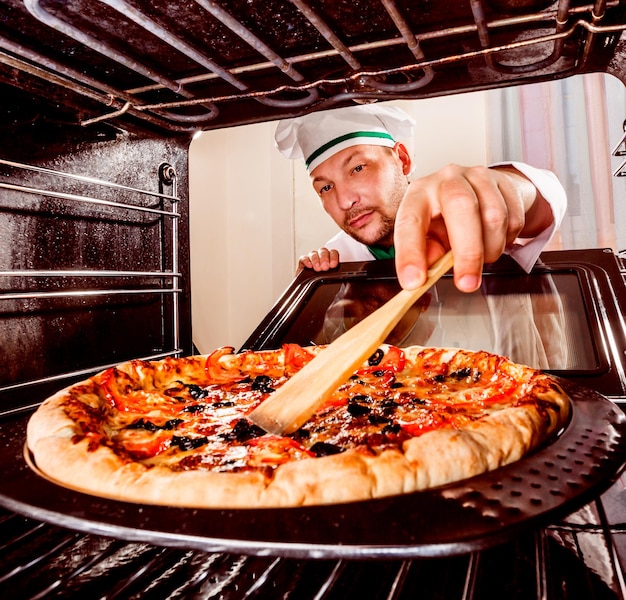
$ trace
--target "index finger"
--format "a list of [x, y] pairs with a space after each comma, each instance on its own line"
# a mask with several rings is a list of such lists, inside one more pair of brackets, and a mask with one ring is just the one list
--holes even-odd
[[451, 248], [455, 256], [454, 275], [455, 284], [458, 289], [465, 292], [473, 292], [480, 286], [485, 253], [485, 246], [483, 220], [479, 198], [471, 184], [465, 178], [445, 183], [440, 190], [442, 215]]
[[442, 255], [445, 250], [440, 244], [438, 248], [426, 238], [432, 221], [432, 215], [426, 191], [423, 187], [414, 185], [409, 188], [398, 209], [396, 217], [394, 232], [395, 262], [397, 274], [400, 284], [405, 289], [415, 289], [423, 284], [426, 280], [429, 265]]

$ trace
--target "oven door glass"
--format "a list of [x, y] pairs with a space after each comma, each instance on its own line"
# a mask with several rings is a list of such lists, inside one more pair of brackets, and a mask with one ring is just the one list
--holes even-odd
[[[388, 337], [387, 342], [398, 346], [419, 345], [485, 350], [508, 356], [513, 360], [537, 368], [555, 371], [595, 371], [603, 366], [595, 349], [594, 330], [589, 321], [589, 312], [577, 272], [573, 271], [525, 274], [486, 274], [481, 289], [473, 294], [460, 293], [455, 287], [451, 277], [444, 277], [412, 307]], [[395, 278], [352, 278], [348, 276], [339, 281], [323, 278], [313, 285], [308, 299], [290, 324], [282, 340], [304, 345], [329, 343], [381, 305], [400, 289]]]

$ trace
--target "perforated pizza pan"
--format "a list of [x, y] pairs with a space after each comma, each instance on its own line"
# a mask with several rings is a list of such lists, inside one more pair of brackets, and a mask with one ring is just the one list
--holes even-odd
[[4, 447], [1, 456], [3, 477], [0, 483], [0, 503], [9, 509], [43, 521], [90, 533], [166, 546], [193, 548], [205, 551], [312, 558], [379, 558], [448, 556], [483, 549], [509, 540], [525, 528], [540, 526], [572, 512], [608, 488], [620, 473], [626, 460], [626, 418], [622, 410], [602, 395], [564, 380], [560, 381], [572, 400], [572, 420], [557, 438], [533, 454], [509, 466], [457, 483], [426, 491], [401, 496], [347, 504], [285, 509], [226, 510], [199, 510], [134, 504], [102, 499], [59, 487], [39, 476], [27, 466], [23, 453], [26, 419], [3, 424], [0, 430]]

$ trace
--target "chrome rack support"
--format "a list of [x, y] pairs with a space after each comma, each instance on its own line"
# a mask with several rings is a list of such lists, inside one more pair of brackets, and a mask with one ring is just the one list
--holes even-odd
[[[0, 291], [0, 302], [22, 302], [65, 299], [80, 302], [95, 297], [113, 297], [137, 295], [171, 297], [171, 317], [162, 309], [161, 332], [171, 325], [171, 348], [169, 342], [139, 358], [146, 360], [155, 360], [173, 355], [180, 356], [180, 309], [179, 234], [179, 223], [181, 215], [177, 210], [179, 199], [177, 195], [176, 172], [171, 165], [164, 163], [159, 170], [159, 187], [170, 186], [172, 194], [141, 189], [81, 175], [77, 175], [32, 165], [0, 159], [0, 165], [7, 168], [4, 181], [0, 181], [0, 190], [6, 190], [4, 198], [10, 209], [12, 205], [12, 194], [35, 197], [37, 202], [42, 198], [60, 200], [75, 206], [90, 206], [107, 211], [118, 210], [131, 214], [152, 216], [161, 224], [160, 267], [153, 270], [139, 269], [114, 270], [102, 268], [91, 269], [80, 266], [60, 269], [20, 268], [0, 270], [0, 277], [8, 282]], [[47, 373], [26, 381], [2, 382], [0, 393], [24, 389], [41, 384], [92, 374], [116, 364], [109, 362], [89, 365], [59, 373]], [[89, 186], [90, 195], [77, 194], [53, 188], [63, 178], [81, 186]], [[30, 185], [15, 182], [14, 173], [33, 172], [44, 184]], [[142, 199], [142, 203], [103, 198], [104, 189]], [[28, 287], [27, 281], [55, 281], [53, 289]], [[120, 287], [106, 284], [106, 280], [120, 279], [129, 282]], [[163, 236], [166, 221], [170, 223], [167, 244]], [[87, 284], [83, 287], [74, 286], [83, 280]]]

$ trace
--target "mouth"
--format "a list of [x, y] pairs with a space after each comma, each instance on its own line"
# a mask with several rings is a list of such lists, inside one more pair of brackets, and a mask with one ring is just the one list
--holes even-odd
[[374, 211], [366, 211], [354, 217], [348, 221], [348, 226], [353, 229], [358, 229], [366, 225], [369, 221]]

